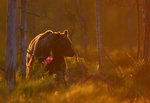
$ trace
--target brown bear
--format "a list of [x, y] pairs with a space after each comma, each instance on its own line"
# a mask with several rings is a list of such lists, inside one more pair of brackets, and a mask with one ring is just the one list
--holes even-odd
[[56, 80], [61, 82], [65, 82], [66, 66], [65, 60], [64, 57], [72, 57], [76, 54], [75, 53], [72, 46], [71, 40], [69, 39], [69, 35], [68, 30], [64, 30], [64, 32], [62, 33], [58, 32], [54, 32], [50, 30], [47, 30], [47, 31], [38, 35], [30, 42], [27, 50], [26, 61], [26, 78], [28, 78], [28, 73], [29, 75], [30, 68], [35, 61], [38, 61], [40, 63], [46, 59], [47, 57], [52, 56], [53, 56], [53, 59], [51, 63], [49, 64], [47, 64], [46, 68], [49, 72], [50, 74], [55, 73], [56, 73]]

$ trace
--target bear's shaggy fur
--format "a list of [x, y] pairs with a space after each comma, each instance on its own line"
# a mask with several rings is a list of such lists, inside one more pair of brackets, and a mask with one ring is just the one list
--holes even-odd
[[47, 30], [47, 31], [36, 36], [30, 43], [27, 50], [26, 63], [26, 76], [28, 79], [28, 73], [29, 75], [30, 68], [34, 62], [35, 61], [37, 60], [40, 63], [44, 60], [49, 56], [53, 56], [53, 61], [49, 64], [46, 67], [50, 74], [55, 73], [56, 73], [56, 79], [59, 81], [64, 81], [66, 69], [66, 64], [64, 58], [65, 57], [69, 56], [70, 57], [74, 56], [74, 50], [73, 50], [71, 42], [68, 36], [68, 30], [64, 30], [64, 32], [62, 33], [58, 32], [54, 32], [50, 30]]

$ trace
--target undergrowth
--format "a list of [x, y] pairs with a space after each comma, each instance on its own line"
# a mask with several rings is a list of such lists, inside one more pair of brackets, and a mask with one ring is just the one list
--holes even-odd
[[[63, 87], [58, 87], [55, 80], [55, 74], [49, 76], [44, 70], [45, 67], [38, 64], [34, 64], [28, 80], [23, 80], [20, 76], [18, 71], [16, 77], [17, 81], [16, 85], [13, 91], [9, 93], [6, 88], [5, 81], [4, 71], [0, 70], [0, 102], [3, 103], [51, 103], [106, 103], [149, 103], [150, 89], [149, 90], [150, 82], [150, 69], [149, 71], [150, 64], [146, 64], [143, 60], [135, 60], [129, 56], [122, 56], [121, 61], [115, 57], [114, 53], [111, 57], [117, 59], [109, 63], [107, 58], [103, 63], [103, 68], [100, 68], [100, 73], [97, 67], [97, 62], [90, 62], [79, 57], [77, 61], [75, 58], [65, 58], [68, 65], [67, 74], [66, 78], [68, 85], [67, 87], [61, 86]], [[126, 66], [122, 64], [127, 61]]]

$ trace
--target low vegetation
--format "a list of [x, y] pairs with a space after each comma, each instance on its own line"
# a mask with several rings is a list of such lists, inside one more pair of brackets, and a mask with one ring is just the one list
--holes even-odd
[[[111, 57], [103, 62], [103, 68], [98, 73], [97, 68], [98, 70], [97, 62], [91, 61], [81, 58], [65, 58], [68, 65], [68, 70], [66, 78], [68, 84], [66, 88], [62, 85], [56, 85], [55, 79], [55, 75], [48, 75], [44, 70], [44, 66], [40, 66], [39, 64], [34, 64], [33, 69], [30, 74], [29, 80], [24, 81], [19, 74], [19, 70], [16, 77], [17, 81], [15, 89], [9, 93], [8, 92], [5, 85], [4, 71], [0, 70], [0, 102], [2, 103], [6, 102], [7, 103], [149, 103], [150, 89], [149, 90], [150, 82], [150, 69], [149, 71], [150, 64], [146, 64], [142, 59], [137, 61], [124, 53], [119, 54], [115, 52], [116, 53], [110, 53]], [[122, 55], [121, 59], [117, 59], [117, 55]], [[110, 59], [115, 60], [110, 62]], [[127, 65], [122, 65], [125, 63]]]

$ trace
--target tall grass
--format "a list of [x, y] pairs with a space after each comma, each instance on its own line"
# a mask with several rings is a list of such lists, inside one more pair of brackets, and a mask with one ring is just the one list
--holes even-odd
[[[103, 63], [103, 67], [100, 72], [95, 76], [88, 78], [92, 73], [96, 73], [97, 69], [97, 62], [90, 62], [79, 57], [77, 61], [75, 58], [67, 58], [66, 61], [68, 65], [68, 70], [66, 78], [68, 85], [67, 87], [61, 86], [63, 87], [57, 86], [55, 79], [55, 75], [48, 75], [44, 69], [45, 67], [35, 63], [29, 75], [29, 79], [25, 81], [21, 77], [17, 71], [17, 81], [16, 85], [14, 89], [11, 93], [8, 92], [5, 85], [4, 72], [0, 70], [0, 103], [56, 103], [149, 103], [150, 89], [149, 90], [150, 82], [150, 69], [149, 71], [150, 64], [145, 64], [143, 60], [135, 61], [132, 57], [128, 56], [123, 56], [125, 54], [114, 54], [110, 56], [114, 61], [113, 65], [109, 63], [107, 58]], [[123, 57], [120, 58], [115, 56], [118, 55]], [[126, 66], [122, 64], [127, 61]], [[85, 81], [83, 80], [88, 79]]]

